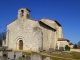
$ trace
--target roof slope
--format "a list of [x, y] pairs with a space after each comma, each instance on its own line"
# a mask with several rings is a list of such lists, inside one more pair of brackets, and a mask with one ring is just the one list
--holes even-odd
[[64, 38], [58, 38], [58, 41], [68, 41]]
[[43, 18], [39, 21], [42, 21], [46, 23], [47, 19], [49, 22], [50, 20], [52, 24], [53, 20], [58, 26], [62, 26], [61, 25], [58, 21], [51, 19], [47, 18]]

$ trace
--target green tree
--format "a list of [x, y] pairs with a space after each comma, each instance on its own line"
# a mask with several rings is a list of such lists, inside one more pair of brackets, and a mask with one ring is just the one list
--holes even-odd
[[65, 51], [70, 51], [70, 48], [67, 44], [65, 47]]
[[5, 40], [6, 38], [6, 32], [0, 32], [0, 47], [2, 44], [2, 40]]
[[80, 40], [77, 45], [78, 47], [79, 49], [80, 47]]
[[74, 44], [73, 48], [77, 49], [77, 47], [78, 49], [77, 44]]

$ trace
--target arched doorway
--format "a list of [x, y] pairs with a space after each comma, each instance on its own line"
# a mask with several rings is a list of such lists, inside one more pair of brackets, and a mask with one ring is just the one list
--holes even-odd
[[19, 40], [19, 50], [23, 50], [23, 41], [21, 40]]

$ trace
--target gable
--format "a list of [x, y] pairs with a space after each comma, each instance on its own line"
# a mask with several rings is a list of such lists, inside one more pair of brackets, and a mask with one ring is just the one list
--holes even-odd
[[54, 29], [56, 29], [56, 25], [60, 26], [58, 22], [54, 20], [51, 20], [46, 18], [42, 18], [40, 21], [49, 26], [53, 28]]
[[48, 25], [40, 21], [39, 22], [40, 26], [45, 27], [43, 28], [49, 29], [55, 31], [57, 30]]

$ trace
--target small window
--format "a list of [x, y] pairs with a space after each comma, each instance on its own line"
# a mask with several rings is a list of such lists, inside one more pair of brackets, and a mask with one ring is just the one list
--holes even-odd
[[24, 10], [21, 10], [21, 15], [24, 16]]

